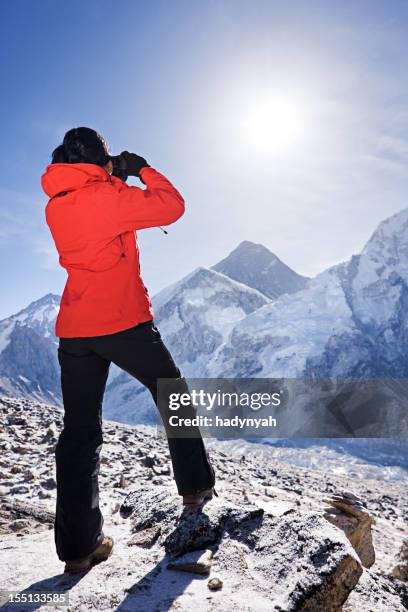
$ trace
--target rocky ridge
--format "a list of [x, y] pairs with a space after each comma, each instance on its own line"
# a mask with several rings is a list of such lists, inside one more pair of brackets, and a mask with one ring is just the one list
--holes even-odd
[[218, 497], [208, 502], [199, 514], [183, 513], [172, 478], [166, 443], [153, 428], [104, 422], [104, 443], [100, 475], [101, 505], [105, 518], [105, 530], [115, 538], [114, 556], [79, 579], [62, 575], [62, 567], [54, 552], [52, 526], [55, 492], [53, 452], [62, 421], [60, 409], [26, 399], [0, 398], [0, 579], [5, 588], [28, 592], [41, 589], [63, 591], [70, 594], [69, 611], [102, 610], [235, 610], [239, 612], [271, 610], [291, 611], [298, 610], [359, 612], [364, 609], [385, 612], [403, 611], [408, 604], [408, 592], [405, 579], [408, 502], [405, 484], [396, 482], [391, 486], [378, 480], [361, 480], [285, 465], [257, 445], [212, 441], [207, 444], [217, 475]]

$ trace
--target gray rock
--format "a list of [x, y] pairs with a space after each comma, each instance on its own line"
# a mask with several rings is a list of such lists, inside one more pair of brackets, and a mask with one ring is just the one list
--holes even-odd
[[158, 488], [148, 485], [141, 489], [139, 486], [136, 490], [130, 492], [122, 503], [120, 510], [120, 515], [124, 518], [131, 517], [132, 523], [132, 530], [136, 532], [143, 529], [161, 524], [162, 530], [168, 530], [175, 524], [181, 508], [180, 501], [180, 497], [174, 493], [174, 489], [168, 487]]
[[254, 520], [259, 522], [264, 510], [252, 506], [244, 507], [216, 499], [212, 500], [203, 506], [201, 511], [193, 512], [181, 512], [180, 496], [174, 494], [173, 489], [169, 487], [155, 488], [151, 487], [144, 490], [138, 490], [129, 494], [122, 504], [120, 511], [121, 517], [131, 517], [132, 523], [132, 529], [134, 533], [157, 525], [161, 526], [162, 542], [167, 553], [175, 557], [180, 556], [185, 553], [200, 549], [219, 541], [225, 531], [229, 532], [242, 539], [250, 538], [251, 525], [248, 524]]
[[46, 433], [46, 438], [49, 440], [56, 440], [58, 436], [58, 431], [57, 426], [55, 422], [51, 423]]
[[17, 485], [13, 487], [12, 487], [9, 492], [11, 494], [24, 494], [29, 492], [29, 487], [25, 485]]
[[143, 458], [141, 462], [144, 466], [151, 468], [153, 468], [154, 465], [156, 460], [154, 453], [150, 453]]
[[29, 520], [25, 519], [16, 519], [9, 524], [9, 529], [14, 532], [21, 532], [28, 533], [30, 529], [31, 525]]
[[216, 577], [214, 577], [209, 580], [208, 579], [207, 585], [209, 589], [213, 591], [220, 590], [223, 586], [223, 582], [220, 578]]
[[24, 472], [24, 479], [28, 481], [30, 481], [34, 480], [36, 476], [34, 472], [30, 469], [26, 469]]
[[24, 454], [29, 454], [31, 450], [31, 448], [32, 447], [20, 444], [19, 444], [12, 446], [12, 451], [17, 454], [23, 455]]
[[56, 488], [56, 481], [54, 477], [50, 477], [45, 480], [41, 481], [41, 483], [40, 483], [42, 487], [48, 490], [52, 490]]
[[163, 479], [159, 477], [156, 476], [151, 479], [152, 484], [157, 485], [163, 485], [164, 483]]
[[325, 520], [320, 514], [313, 512], [300, 515], [293, 510], [276, 519], [267, 514], [258, 533], [258, 541], [251, 559], [251, 569], [259, 575], [261, 583], [267, 581], [271, 584], [271, 610], [276, 606], [286, 612], [294, 612], [299, 610], [311, 612], [340, 612], [343, 604], [358, 581], [363, 571], [358, 556], [343, 533]]
[[52, 497], [50, 492], [46, 491], [43, 491], [41, 488], [38, 493], [38, 497], [41, 499], [49, 499]]
[[164, 544], [166, 552], [175, 557], [190, 551], [200, 549], [220, 541], [225, 531], [229, 533], [234, 537], [241, 540], [246, 540], [251, 531], [262, 518], [263, 510], [252, 506], [244, 507], [238, 506], [216, 499], [207, 503], [201, 511], [183, 513], [175, 529], [166, 537]]
[[160, 526], [155, 526], [150, 528], [145, 529], [134, 534], [128, 542], [128, 546], [132, 546], [136, 545], [145, 548], [151, 548], [158, 538], [160, 534], [161, 530]]
[[122, 473], [119, 478], [119, 479], [114, 485], [115, 488], [119, 488], [123, 489], [127, 487], [127, 481], [123, 473]]
[[212, 550], [199, 550], [188, 553], [172, 561], [167, 564], [167, 569], [176, 570], [208, 575], [211, 571], [212, 559]]
[[358, 583], [349, 596], [342, 608], [342, 612], [405, 612], [408, 608], [408, 590], [405, 584], [394, 578], [382, 575], [366, 569]]

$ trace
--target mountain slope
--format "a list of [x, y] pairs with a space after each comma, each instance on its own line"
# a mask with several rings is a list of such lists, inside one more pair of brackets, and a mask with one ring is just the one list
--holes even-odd
[[[179, 281], [159, 292], [152, 300], [156, 323], [168, 348], [184, 376], [205, 376], [207, 362], [227, 339], [233, 325], [250, 313], [268, 303], [268, 298], [259, 292], [210, 269], [200, 267]], [[130, 423], [140, 422], [152, 424], [155, 420], [156, 410], [149, 392], [127, 373], [120, 373], [113, 382], [108, 381], [104, 402], [104, 413], [107, 418]]]
[[60, 296], [50, 293], [33, 302], [16, 314], [0, 321], [0, 393], [7, 395], [18, 395], [57, 404], [61, 403], [61, 393], [59, 375], [59, 368], [56, 351], [57, 339], [54, 334], [55, 320], [58, 312]]
[[256, 289], [268, 297], [274, 299], [285, 293], [294, 293], [304, 288], [309, 279], [296, 273], [264, 246], [247, 241], [243, 241], [225, 258], [213, 266], [212, 269], [248, 286]]
[[183, 363], [185, 375], [203, 375], [207, 361], [227, 338], [234, 324], [268, 303], [269, 301], [262, 293], [210, 269], [200, 267], [178, 282], [158, 294], [152, 299], [156, 322], [163, 328], [163, 334], [170, 347], [175, 358]]
[[29, 327], [45, 338], [49, 338], [56, 342], [54, 331], [55, 325], [55, 320], [58, 313], [60, 299], [60, 295], [49, 293], [38, 300], [31, 302], [28, 306], [17, 313], [0, 321], [0, 352], [4, 349], [8, 341], [9, 335], [16, 324], [25, 325]]

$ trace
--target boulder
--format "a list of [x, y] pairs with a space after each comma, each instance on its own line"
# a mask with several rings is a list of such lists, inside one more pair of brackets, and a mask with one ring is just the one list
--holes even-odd
[[363, 571], [359, 558], [344, 534], [329, 523], [319, 513], [313, 512], [300, 514], [293, 510], [277, 518], [266, 515], [258, 535], [258, 542], [251, 556], [251, 570], [261, 585], [270, 584], [271, 610], [281, 610], [287, 612], [303, 611], [312, 612], [340, 612], [343, 604], [358, 581]]
[[365, 506], [361, 500], [351, 493], [343, 492], [344, 493], [334, 495], [330, 498], [322, 500], [330, 506], [324, 509], [324, 517], [334, 525], [342, 530], [349, 540], [360, 559], [363, 566], [367, 568], [371, 567], [375, 561], [375, 551], [373, 546], [372, 533], [372, 526], [376, 520], [369, 514]]
[[251, 538], [250, 533], [254, 526], [251, 521], [258, 521], [262, 518], [263, 510], [252, 506], [238, 506], [222, 500], [214, 499], [207, 503], [198, 512], [183, 512], [180, 497], [174, 494], [174, 490], [169, 487], [151, 487], [142, 491], [138, 490], [131, 493], [126, 497], [120, 509], [121, 517], [129, 517], [132, 522], [132, 532], [136, 533], [145, 529], [160, 525], [161, 533], [161, 542], [170, 556], [177, 557], [192, 551], [202, 549], [221, 540], [224, 531], [241, 535], [241, 539]]
[[135, 532], [161, 524], [161, 532], [170, 530], [176, 522], [181, 510], [181, 505], [180, 496], [176, 495], [173, 488], [167, 487], [156, 488], [146, 484], [143, 488], [139, 487], [129, 493], [121, 504], [120, 511], [121, 518], [130, 518], [132, 522], [132, 531]]

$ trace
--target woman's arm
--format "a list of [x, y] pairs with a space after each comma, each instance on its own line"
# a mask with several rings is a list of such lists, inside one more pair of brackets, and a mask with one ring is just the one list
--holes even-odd
[[140, 170], [140, 178], [146, 184], [146, 189], [128, 185], [119, 179], [113, 177], [114, 185], [118, 190], [116, 208], [113, 213], [119, 232], [140, 229], [162, 225], [168, 225], [175, 222], [185, 213], [185, 201], [179, 192], [166, 177], [153, 168], [146, 166]]

